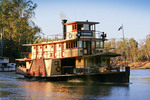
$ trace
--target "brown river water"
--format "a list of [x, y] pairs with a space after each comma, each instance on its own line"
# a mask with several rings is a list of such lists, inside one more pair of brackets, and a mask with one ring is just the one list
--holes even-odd
[[40, 81], [33, 79], [25, 79], [23, 76], [15, 74], [15, 72], [0, 72], [0, 100], [150, 100], [150, 70], [144, 70], [138, 69], [140, 70], [131, 70], [130, 80], [130, 84], [119, 84], [105, 83], [85, 82], [81, 82], [76, 80], [69, 82], [56, 82]]

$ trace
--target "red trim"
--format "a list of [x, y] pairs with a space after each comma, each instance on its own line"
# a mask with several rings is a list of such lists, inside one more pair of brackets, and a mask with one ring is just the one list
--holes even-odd
[[77, 31], [77, 29], [73, 30], [72, 31], [72, 32]]
[[64, 57], [60, 58], [60, 59], [71, 58], [82, 57], [84, 56], [74, 56], [72, 57], [66, 57], [62, 58]]
[[99, 22], [93, 22], [81, 21], [75, 21], [73, 22], [65, 23], [65, 25], [76, 24], [74, 23], [81, 24], [99, 24]]

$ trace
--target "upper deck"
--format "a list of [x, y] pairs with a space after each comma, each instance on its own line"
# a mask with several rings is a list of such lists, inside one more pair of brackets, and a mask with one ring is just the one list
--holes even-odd
[[95, 33], [96, 35], [96, 24], [99, 24], [99, 22], [89, 22], [88, 20], [84, 21], [77, 21], [66, 23], [67, 22], [66, 20], [62, 20], [63, 28], [63, 32], [64, 36], [63, 34], [64, 39], [68, 40], [72, 39], [87, 38], [96, 38], [95, 35], [96, 37]]
[[[34, 44], [25, 44], [22, 46], [32, 46], [31, 50], [32, 50], [30, 59], [43, 58], [60, 58], [77, 57], [87, 55], [91, 55], [104, 52], [104, 41], [108, 39], [106, 39], [106, 34], [103, 33], [105, 32], [96, 31], [96, 24], [99, 24], [99, 22], [80, 21], [78, 21], [66, 23], [68, 21], [64, 20], [62, 21], [63, 27], [63, 34], [51, 35], [49, 35], [47, 36], [47, 41], [43, 42], [44, 43]], [[50, 41], [48, 41], [48, 40], [52, 40]], [[49, 38], [51, 39], [48, 39]]]

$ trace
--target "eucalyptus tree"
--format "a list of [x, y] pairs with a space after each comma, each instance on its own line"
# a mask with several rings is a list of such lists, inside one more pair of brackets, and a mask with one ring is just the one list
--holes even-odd
[[[140, 52], [140, 55], [144, 55], [146, 60], [150, 60], [150, 33], [149, 35], [147, 35], [145, 40], [143, 40], [141, 47], [141, 51], [143, 52]], [[142, 57], [143, 59], [145, 58], [143, 57]]]
[[138, 61], [138, 53], [139, 51], [138, 47], [138, 43], [134, 38], [130, 38], [132, 39], [129, 39], [129, 46], [130, 52], [129, 50], [130, 58], [129, 56], [130, 60], [131, 61], [135, 62]]
[[33, 43], [40, 35], [41, 29], [37, 26], [35, 24], [32, 20], [32, 19], [34, 16], [34, 11], [37, 6], [37, 4], [32, 2], [31, 0], [0, 0], [0, 19], [1, 33], [3, 29], [3, 38], [5, 42], [5, 56], [15, 56], [15, 57], [19, 56], [19, 55], [22, 50], [22, 49], [27, 49], [23, 47], [22, 48], [22, 44], [29, 43]]

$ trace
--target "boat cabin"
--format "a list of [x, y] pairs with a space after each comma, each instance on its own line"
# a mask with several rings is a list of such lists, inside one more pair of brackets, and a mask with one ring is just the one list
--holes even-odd
[[57, 34], [51, 37], [55, 37], [50, 40], [52, 41], [50, 41], [36, 44], [25, 44], [22, 46], [31, 46], [31, 53], [29, 53], [29, 57], [28, 58], [20, 59], [15, 59], [18, 61], [25, 61], [26, 63], [26, 70], [24, 70], [26, 74], [33, 76], [44, 76], [48, 77], [52, 75], [77, 74], [80, 73], [88, 73], [105, 72], [105, 70], [109, 65], [110, 67], [110, 57], [115, 57], [120, 55], [118, 54], [107, 52], [104, 48], [105, 43], [106, 39], [106, 35], [104, 32], [96, 31], [96, 24], [99, 24], [99, 22], [91, 22], [87, 20], [85, 21], [80, 21], [68, 22], [67, 24], [67, 20], [62, 20], [63, 30], [63, 34]]
[[7, 57], [0, 57], [0, 72], [14, 71], [16, 70], [16, 63], [9, 63], [9, 58]]

